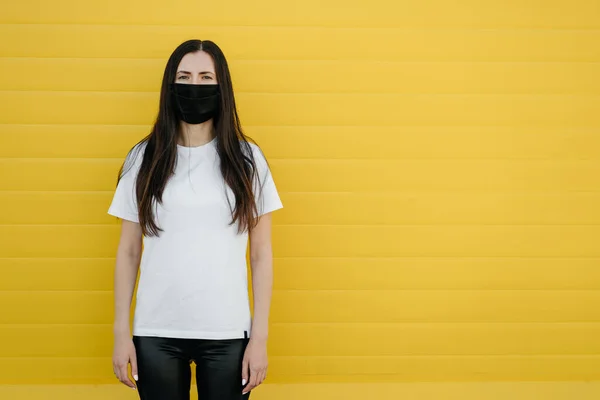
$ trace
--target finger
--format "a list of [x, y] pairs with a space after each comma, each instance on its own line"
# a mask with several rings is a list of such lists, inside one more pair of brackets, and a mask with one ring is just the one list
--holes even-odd
[[121, 380], [120, 375], [120, 373], [119, 368], [117, 364], [114, 364], [113, 367], [113, 372], [115, 376], [119, 381]]
[[136, 354], [133, 354], [130, 359], [132, 375], [133, 375], [133, 379], [137, 382], [139, 378], [138, 375], [137, 359]]
[[261, 384], [263, 375], [263, 371], [261, 370], [257, 370], [256, 373], [255, 388], [259, 386]]
[[257, 386], [258, 386], [264, 382], [266, 378], [266, 369], [265, 369], [260, 372], [259, 377], [257, 384]]
[[260, 385], [261, 372], [258, 369], [255, 373], [256, 378], [255, 376], [254, 385], [253, 383], [254, 388], [255, 388]]
[[248, 383], [244, 389], [243, 388], [242, 394], [245, 394], [252, 390], [254, 387], [255, 378], [255, 374], [254, 371], [250, 370], [249, 379], [248, 378]]
[[244, 395], [253, 390], [254, 389], [254, 385], [253, 387], [250, 383], [243, 389], [242, 394], [243, 395]]
[[246, 393], [254, 389], [257, 385], [258, 371], [256, 370], [252, 370], [251, 368], [250, 373], [250, 377], [248, 386], [245, 391]]
[[244, 386], [248, 383], [249, 379], [249, 364], [247, 360], [245, 359], [244, 358], [242, 365], [242, 386]]
[[254, 388], [255, 387], [256, 387], [258, 383], [258, 381], [260, 374], [260, 370], [256, 369], [255, 370], [251, 370], [251, 374], [250, 381]]
[[131, 382], [128, 376], [127, 365], [126, 365], [122, 367], [121, 367], [119, 371], [120, 381], [127, 386], [133, 389], [135, 389], [135, 385]]

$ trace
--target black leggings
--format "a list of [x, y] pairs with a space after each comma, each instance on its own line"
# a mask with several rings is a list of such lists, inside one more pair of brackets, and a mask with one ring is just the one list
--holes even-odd
[[136, 350], [139, 379], [137, 383], [140, 400], [190, 400], [191, 370], [191, 361], [196, 363], [196, 377], [199, 400], [249, 400], [250, 392], [242, 396], [242, 363], [245, 349], [249, 339], [209, 340], [193, 339], [182, 339], [134, 336], [133, 339]]

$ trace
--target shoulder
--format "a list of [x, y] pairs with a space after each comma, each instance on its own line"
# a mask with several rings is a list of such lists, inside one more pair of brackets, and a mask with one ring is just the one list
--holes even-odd
[[143, 160], [146, 149], [148, 144], [147, 140], [145, 140], [138, 143], [131, 148], [128, 153], [126, 157], [126, 162], [139, 163]]
[[263, 163], [267, 160], [264, 153], [258, 144], [248, 141], [240, 141], [240, 144], [245, 155], [252, 157], [256, 163]]
[[137, 171], [141, 166], [147, 146], [147, 141], [145, 140], [138, 143], [131, 148], [128, 152], [125, 158], [123, 165], [123, 175], [127, 174], [130, 171]]

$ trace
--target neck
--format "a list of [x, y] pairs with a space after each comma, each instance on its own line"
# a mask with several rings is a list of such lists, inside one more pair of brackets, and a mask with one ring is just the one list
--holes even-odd
[[212, 119], [200, 124], [188, 124], [182, 121], [180, 123], [180, 134], [178, 140], [178, 144], [188, 147], [194, 147], [201, 146], [211, 141], [214, 137], [213, 121]]

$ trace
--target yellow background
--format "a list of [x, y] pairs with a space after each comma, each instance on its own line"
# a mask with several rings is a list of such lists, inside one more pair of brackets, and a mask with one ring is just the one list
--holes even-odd
[[0, 384], [115, 383], [111, 367], [112, 275], [119, 225], [107, 212], [119, 166], [128, 149], [147, 133], [157, 111], [159, 86], [166, 60], [177, 45], [188, 38], [215, 40], [228, 56], [244, 127], [267, 153], [285, 208], [274, 217], [275, 283], [271, 322], [269, 383], [600, 380], [600, 3], [596, 1], [476, 0], [367, 1], [313, 0], [210, 1], [107, 0], [102, 2], [29, 0], [2, 4], [0, 18], [0, 260]]

